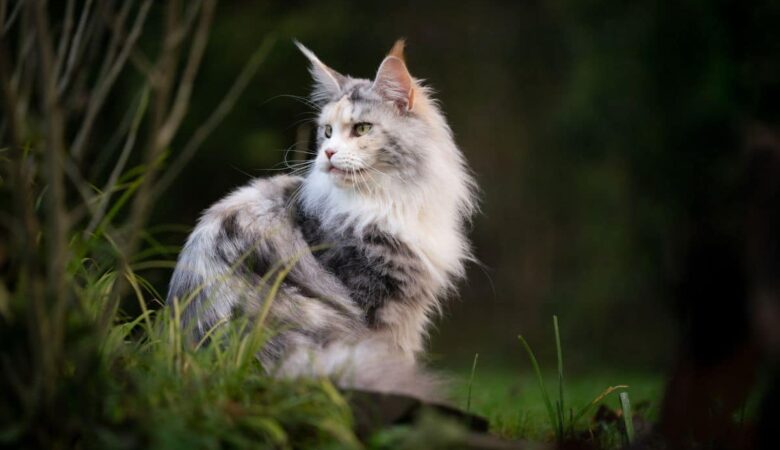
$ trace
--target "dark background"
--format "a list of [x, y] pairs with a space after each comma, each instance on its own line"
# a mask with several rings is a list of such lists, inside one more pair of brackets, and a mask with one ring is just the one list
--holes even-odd
[[[739, 204], [736, 199], [742, 167], [743, 138], [754, 122], [777, 124], [779, 109], [780, 2], [673, 1], [391, 2], [224, 1], [220, 4], [188, 118], [180, 136], [187, 136], [214, 108], [250, 55], [270, 35], [276, 43], [239, 103], [158, 203], [151, 224], [182, 224], [192, 228], [200, 211], [252, 177], [270, 175], [284, 168], [285, 149], [306, 149], [312, 109], [289, 95], [306, 96], [311, 83], [305, 58], [293, 47], [292, 39], [300, 40], [337, 71], [370, 78], [396, 38], [407, 37], [407, 60], [411, 73], [434, 88], [459, 142], [481, 185], [482, 210], [471, 233], [480, 265], [471, 264], [468, 278], [432, 332], [432, 359], [443, 366], [469, 367], [476, 351], [482, 363], [501, 365], [525, 358], [516, 337], [521, 332], [546, 360], [553, 347], [552, 314], [560, 316], [567, 366], [582, 369], [598, 366], [660, 371], [676, 356], [675, 340], [684, 324], [674, 316], [687, 245], [702, 228], [691, 224], [707, 212], [720, 236], [738, 234]], [[170, 236], [170, 243], [182, 245], [185, 234]], [[142, 45], [150, 49], [158, 45], [150, 34]], [[168, 273], [154, 279], [164, 291]], [[119, 120], [119, 111], [106, 114], [106, 120]], [[304, 154], [292, 151], [286, 159], [300, 159]]]

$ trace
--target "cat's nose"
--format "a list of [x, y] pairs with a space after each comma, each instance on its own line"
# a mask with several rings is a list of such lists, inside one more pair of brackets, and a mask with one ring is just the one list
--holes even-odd
[[331, 149], [326, 149], [325, 151], [325, 155], [329, 161], [336, 152], [335, 150]]

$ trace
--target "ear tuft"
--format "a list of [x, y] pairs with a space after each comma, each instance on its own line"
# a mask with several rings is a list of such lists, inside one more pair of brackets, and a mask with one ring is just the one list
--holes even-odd
[[346, 81], [346, 77], [324, 64], [312, 51], [296, 40], [292, 41], [310, 62], [310, 72], [314, 80], [314, 88], [311, 97], [314, 102], [319, 104], [324, 103], [336, 97], [340, 94], [342, 87]]
[[404, 62], [405, 62], [404, 52], [406, 41], [404, 38], [401, 38], [396, 41], [387, 56], [393, 56], [399, 59]]

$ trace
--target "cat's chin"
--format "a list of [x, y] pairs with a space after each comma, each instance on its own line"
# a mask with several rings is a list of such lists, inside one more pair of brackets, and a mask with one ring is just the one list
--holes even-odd
[[345, 187], [352, 186], [360, 182], [364, 173], [368, 171], [365, 169], [351, 170], [349, 171], [338, 168], [334, 166], [330, 166], [326, 171], [330, 179], [337, 185], [341, 187]]

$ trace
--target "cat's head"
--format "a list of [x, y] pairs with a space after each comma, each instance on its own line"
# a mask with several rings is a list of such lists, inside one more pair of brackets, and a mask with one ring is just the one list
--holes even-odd
[[341, 74], [323, 63], [307, 48], [296, 42], [299, 48], [311, 63], [310, 71], [314, 79], [312, 99], [320, 108], [317, 120], [317, 150], [311, 176], [326, 177], [328, 181], [341, 188], [353, 188], [369, 194], [373, 187], [399, 183], [408, 184], [423, 175], [428, 157], [425, 143], [437, 137], [449, 140], [449, 129], [425, 89], [408, 71], [404, 56], [404, 41], [399, 39], [381, 63], [373, 80], [355, 78]]

